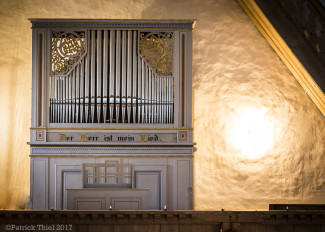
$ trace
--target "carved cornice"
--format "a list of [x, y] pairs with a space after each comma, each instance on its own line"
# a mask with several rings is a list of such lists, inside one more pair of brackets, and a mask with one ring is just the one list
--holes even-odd
[[32, 24], [32, 29], [42, 28], [42, 29], [46, 28], [53, 29], [57, 28], [64, 29], [62, 28], [85, 29], [159, 29], [185, 29], [192, 30], [195, 25], [195, 20], [133, 20], [116, 20], [94, 19], [29, 19]]
[[300, 61], [292, 51], [288, 45], [280, 35], [262, 11], [259, 7], [254, 0], [238, 0], [239, 3], [244, 10], [262, 34], [266, 39], [288, 68], [296, 79], [304, 89], [308, 95], [325, 117], [325, 94], [318, 85], [313, 78]]

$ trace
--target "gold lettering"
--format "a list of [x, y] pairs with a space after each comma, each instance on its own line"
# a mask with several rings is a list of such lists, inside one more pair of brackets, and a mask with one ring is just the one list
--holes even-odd
[[80, 134], [80, 142], [88, 142], [88, 139], [87, 134]]
[[62, 142], [66, 141], [67, 139], [67, 138], [66, 134], [59, 134], [59, 141]]
[[148, 136], [145, 134], [140, 134], [140, 142], [148, 142]]

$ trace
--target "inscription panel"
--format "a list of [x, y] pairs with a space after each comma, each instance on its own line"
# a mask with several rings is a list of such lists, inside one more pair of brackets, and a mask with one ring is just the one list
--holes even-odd
[[62, 133], [56, 132], [47, 132], [47, 142], [79, 142], [83, 143], [88, 142], [94, 142], [109, 143], [113, 142], [124, 143], [177, 143], [177, 133], [138, 133], [134, 134], [116, 133], [94, 133], [72, 132], [66, 132]]

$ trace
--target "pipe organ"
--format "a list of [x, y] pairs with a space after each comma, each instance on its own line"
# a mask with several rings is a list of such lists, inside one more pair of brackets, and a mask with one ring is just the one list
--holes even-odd
[[[192, 31], [196, 22], [192, 20], [121, 20], [55, 19], [31, 19], [33, 33], [32, 114], [31, 139], [31, 207], [35, 209], [106, 209], [110, 207], [117, 209], [161, 209], [165, 206], [170, 209], [192, 209], [192, 166], [193, 146], [192, 119]], [[106, 179], [111, 176], [120, 176], [119, 167], [123, 167], [132, 165], [132, 171], [129, 175], [127, 188], [120, 188], [116, 185], [100, 183], [100, 179]], [[86, 183], [89, 170], [84, 168], [85, 164], [90, 165], [97, 178], [97, 185]], [[132, 198], [137, 198], [139, 202], [127, 204]], [[113, 175], [110, 170], [115, 170]]]
[[90, 31], [66, 32], [54, 31], [50, 32], [52, 50], [51, 59], [50, 94], [50, 110], [49, 115], [50, 123], [133, 123], [172, 124], [174, 107], [173, 96], [174, 89], [173, 66], [173, 32], [141, 32], [134, 30], [88, 30]]

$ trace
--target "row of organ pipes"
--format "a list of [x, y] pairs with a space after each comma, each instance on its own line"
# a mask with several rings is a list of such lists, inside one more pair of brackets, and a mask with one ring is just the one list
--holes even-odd
[[51, 76], [50, 91], [50, 123], [147, 123], [170, 124], [174, 122], [174, 98], [173, 94], [174, 84], [174, 80], [172, 76], [161, 76], [156, 73], [142, 56], [138, 52], [137, 36], [138, 31], [126, 30], [92, 30], [87, 32], [87, 53], [82, 58], [67, 75], [63, 75]]

